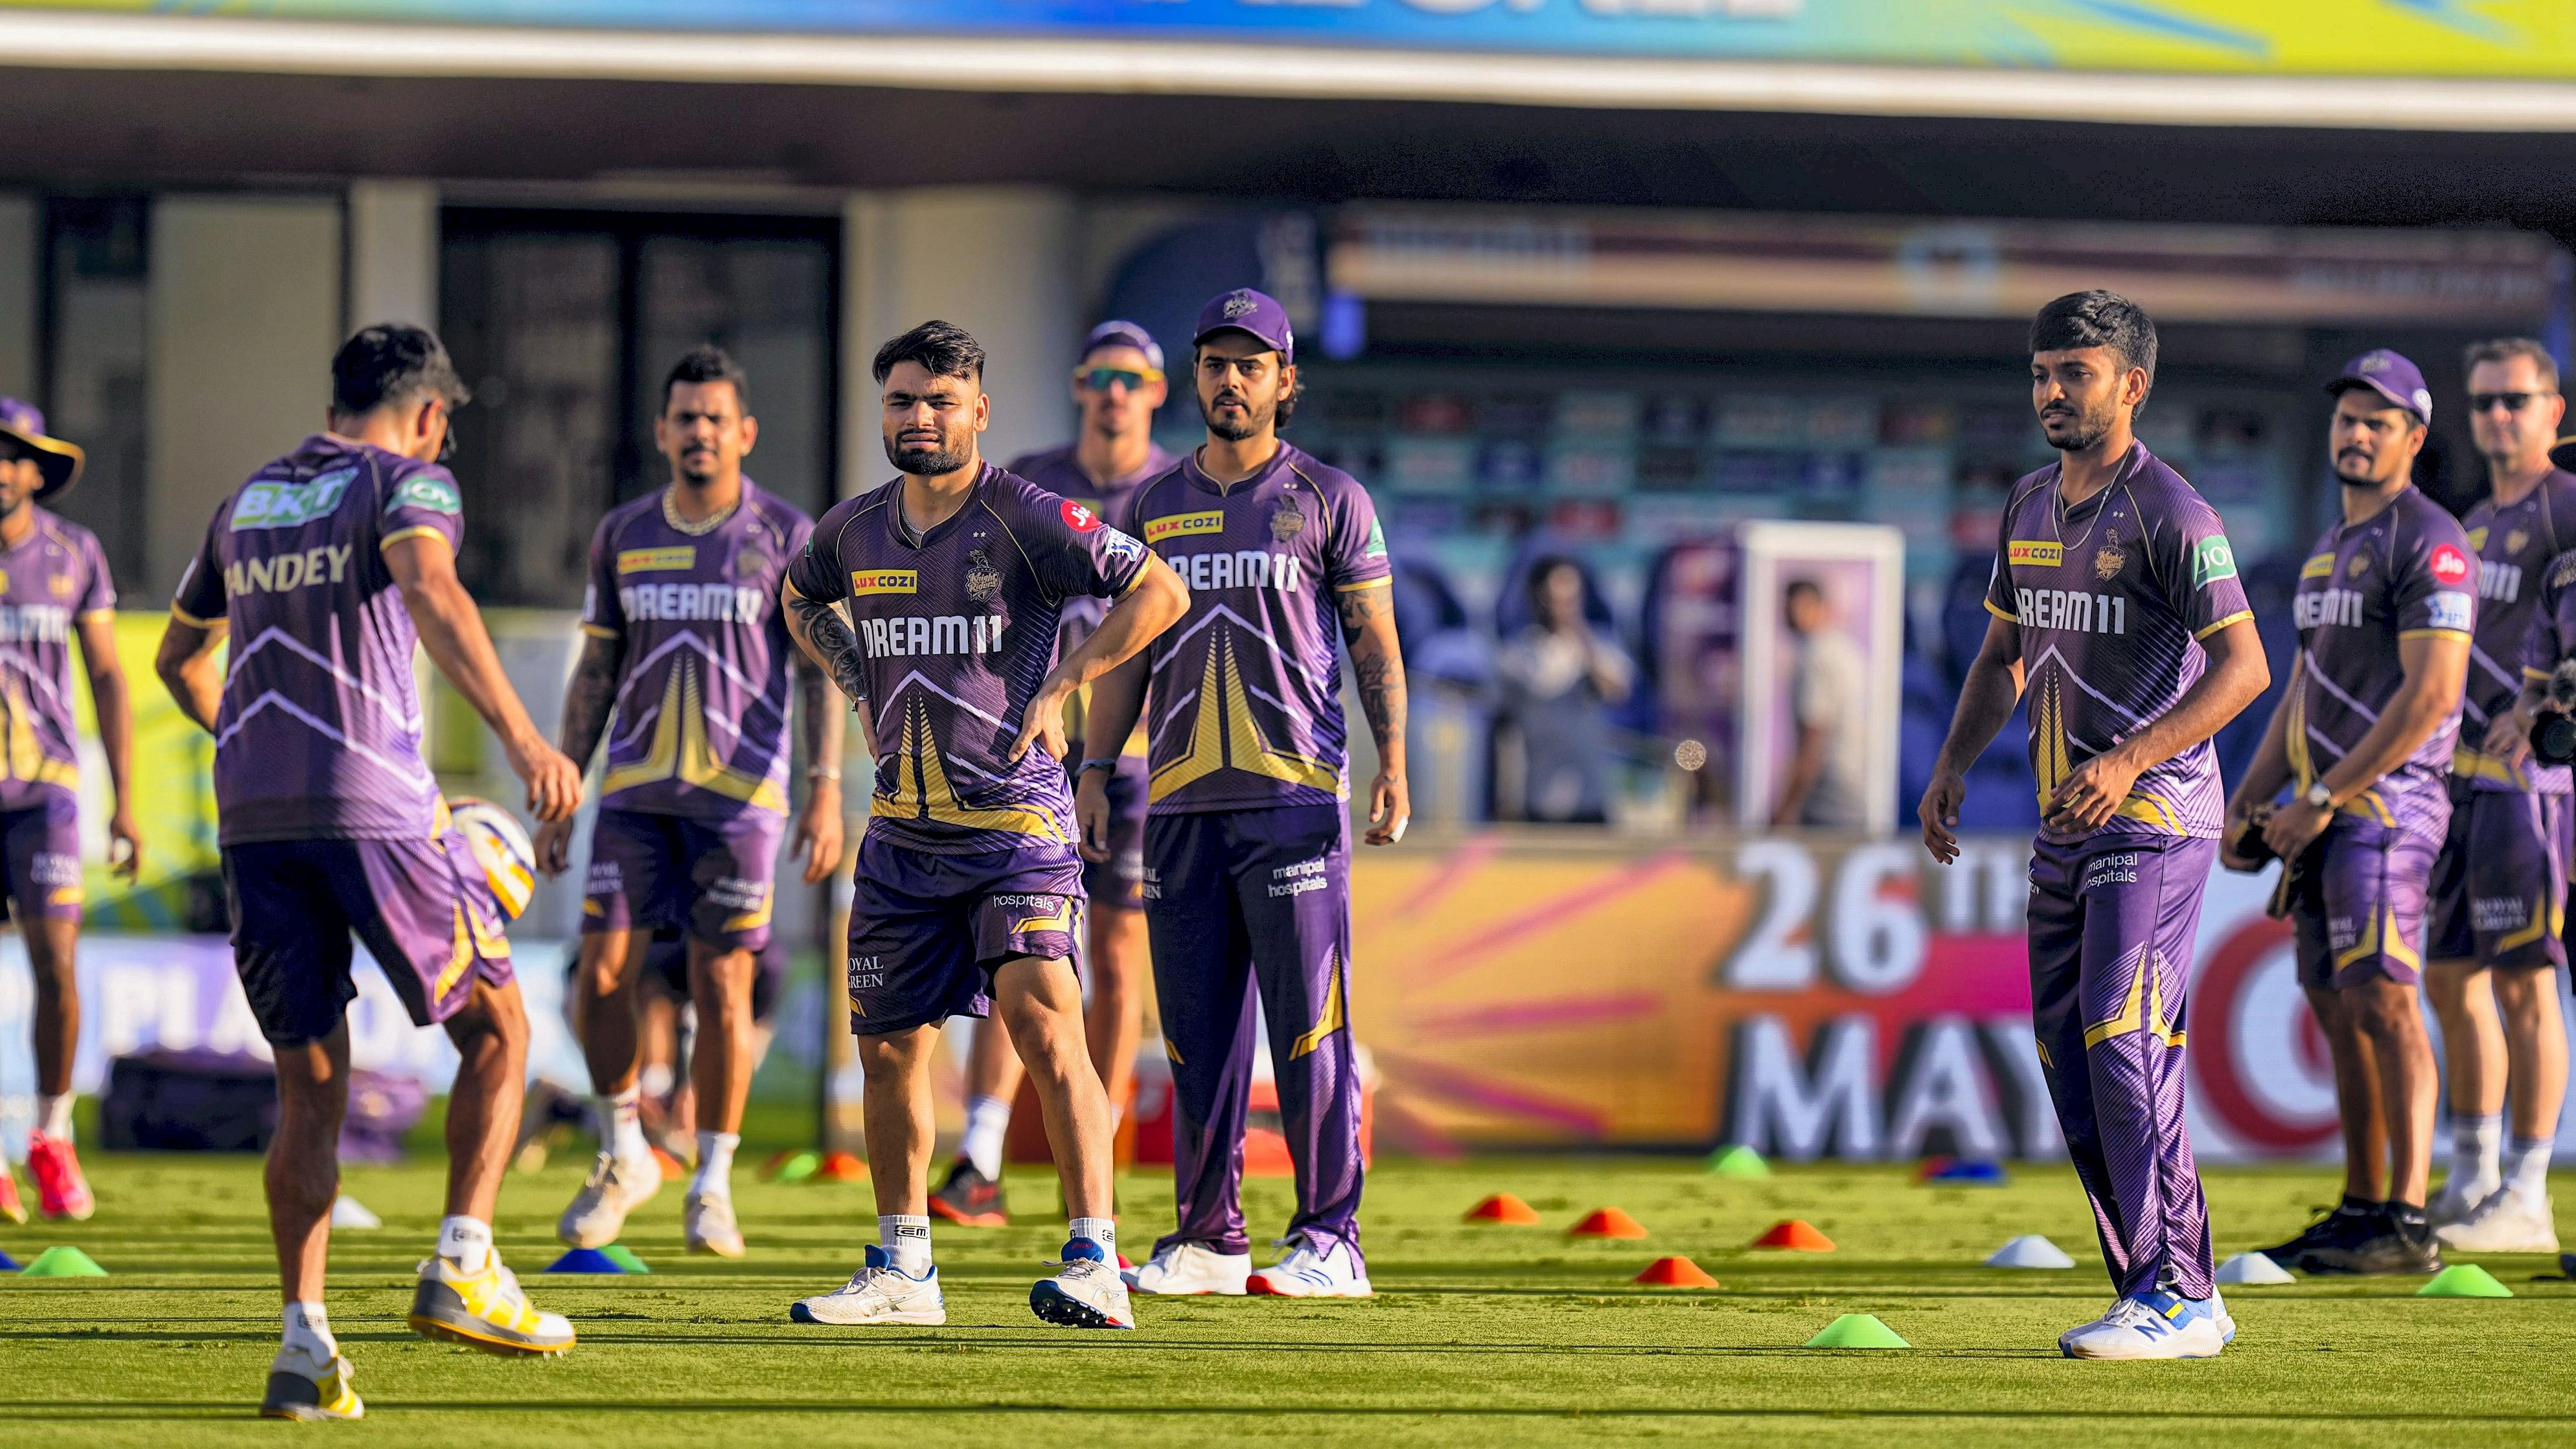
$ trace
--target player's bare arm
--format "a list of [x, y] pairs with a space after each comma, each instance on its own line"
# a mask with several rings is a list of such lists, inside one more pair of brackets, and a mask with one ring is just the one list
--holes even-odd
[[[558, 739], [561, 750], [585, 774], [608, 725], [623, 664], [624, 642], [622, 636], [585, 635], [583, 647], [567, 685]], [[573, 819], [568, 817], [541, 823], [533, 842], [539, 868], [550, 877], [558, 877], [568, 868]]]
[[2259, 864], [2235, 853], [2233, 846], [2242, 833], [2240, 828], [2256, 806], [2272, 801], [2291, 780], [2287, 749], [2288, 720], [2293, 702], [2304, 686], [2305, 655], [2294, 661], [2293, 672], [2267, 723], [2265, 734], [2229, 802], [2228, 822], [2221, 836], [2220, 861], [2227, 868], [2243, 871], [2257, 869]]
[[220, 709], [222, 678], [213, 653], [225, 627], [220, 619], [202, 627], [175, 617], [170, 620], [156, 655], [155, 669], [182, 714], [210, 734], [217, 732], [216, 720]]
[[2260, 696], [2270, 683], [2268, 665], [2254, 620], [2244, 616], [2201, 641], [2206, 658], [2204, 674], [2168, 710], [2118, 744], [2078, 766], [2058, 788], [2043, 812], [2052, 824], [2094, 830], [2107, 823], [2127, 798], [2137, 775], [2214, 735]]
[[789, 632], [805, 656], [824, 671], [854, 707], [866, 701], [863, 659], [854, 631], [835, 604], [808, 598], [789, 580], [782, 583], [782, 603]]
[[[1144, 704], [1150, 665], [1141, 651], [1093, 681], [1084, 719], [1083, 760], [1116, 759], [1133, 733]], [[1075, 808], [1080, 850], [1086, 859], [1098, 863], [1110, 859], [1110, 811], [1105, 770], [1082, 770], [1076, 783]]]
[[1400, 841], [1411, 816], [1405, 742], [1409, 704], [1390, 586], [1381, 581], [1339, 592], [1337, 605], [1362, 709], [1372, 732], [1381, 765], [1370, 791], [1370, 830], [1362, 837], [1371, 845], [1388, 845]]
[[1188, 587], [1161, 557], [1149, 552], [1128, 591], [1113, 604], [1097, 629], [1054, 667], [1024, 710], [1023, 726], [1006, 757], [1017, 762], [1035, 742], [1061, 760], [1067, 747], [1063, 723], [1065, 706], [1075, 692], [1128, 660], [1185, 616], [1189, 605]]
[[581, 800], [581, 768], [543, 738], [503, 671], [477, 608], [456, 575], [453, 555], [445, 539], [426, 533], [394, 540], [382, 550], [424, 648], [432, 662], [500, 738], [513, 771], [527, 784], [529, 811], [542, 823], [570, 818]]
[[1965, 792], [1964, 773], [2009, 720], [2023, 688], [2024, 670], [2017, 622], [1993, 616], [1979, 651], [1962, 683], [1960, 699], [1918, 813], [1927, 850], [1943, 865], [1959, 858], [1955, 829]]
[[793, 832], [789, 854], [804, 857], [803, 878], [807, 884], [818, 884], [834, 873], [842, 857], [846, 827], [843, 820], [841, 779], [846, 711], [832, 698], [833, 686], [813, 660], [801, 654], [793, 663], [798, 731], [807, 763], [807, 800]]
[[129, 785], [132, 747], [132, 715], [128, 685], [115, 648], [113, 614], [103, 611], [78, 617], [76, 626], [114, 800], [109, 824], [111, 873], [129, 881], [139, 876], [142, 846], [131, 813]]
[[2375, 723], [2351, 752], [2320, 777], [2331, 794], [2331, 803], [2321, 808], [2300, 799], [2276, 808], [2264, 832], [2266, 841], [2283, 859], [2294, 858], [2324, 831], [2335, 810], [2399, 766], [2437, 730], [2463, 695], [2470, 650], [2468, 637], [2447, 632], [2418, 634], [2398, 641], [2404, 681]]

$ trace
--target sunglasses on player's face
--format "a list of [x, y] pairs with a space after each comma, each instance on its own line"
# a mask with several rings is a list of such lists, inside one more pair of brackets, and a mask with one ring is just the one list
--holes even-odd
[[2473, 415], [2483, 414], [2500, 404], [2509, 413], [2520, 413], [2545, 394], [2525, 391], [2471, 393], [2469, 398], [2470, 410]]
[[1089, 391], [1105, 393], [1115, 386], [1122, 386], [1131, 392], [1139, 390], [1151, 383], [1164, 381], [1164, 373], [1158, 369], [1139, 370], [1107, 367], [1092, 367], [1078, 370], [1073, 375], [1077, 384]]

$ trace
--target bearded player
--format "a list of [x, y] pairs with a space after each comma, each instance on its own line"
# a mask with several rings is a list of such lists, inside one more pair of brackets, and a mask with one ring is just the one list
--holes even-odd
[[[1359, 1085], [1349, 1025], [1350, 954], [1348, 781], [1336, 632], [1346, 645], [1381, 765], [1370, 792], [1371, 845], [1398, 841], [1410, 816], [1404, 741], [1406, 693], [1391, 600], [1391, 560], [1368, 493], [1353, 479], [1279, 438], [1298, 395], [1292, 328], [1277, 300], [1246, 288], [1210, 300], [1194, 332], [1194, 381], [1208, 436], [1197, 452], [1136, 490], [1130, 520], [1191, 587], [1186, 622], [1094, 689], [1078, 803], [1089, 849], [1109, 848], [1111, 761], [1145, 712], [1151, 761], [1144, 880], [1157, 994], [1174, 1081], [1177, 1226], [1129, 1281], [1140, 1292], [1370, 1297], [1357, 1217], [1362, 1188]], [[1241, 1203], [1242, 1146], [1254, 1052], [1250, 993], [1258, 991], [1295, 1179], [1296, 1209], [1279, 1263], [1253, 1272]]]
[[[2576, 477], [2551, 467], [2549, 453], [2565, 411], [2555, 360], [2536, 340], [2508, 338], [2474, 344], [2465, 355], [2472, 433], [2487, 466], [2491, 492], [2462, 520], [2477, 566], [2479, 602], [2458, 748], [2452, 760], [2450, 824], [2435, 870], [2426, 986], [2443, 1027], [2453, 1135], [2451, 1172], [2427, 1211], [2443, 1244], [2466, 1252], [2557, 1252], [2546, 1178], [2566, 1084], [2567, 1048], [2558, 997], [2570, 838], [2568, 768], [2538, 766], [2530, 757], [2527, 722], [2514, 719], [2526, 641], [2535, 636], [2539, 596], [2550, 560], [2576, 543]], [[2509, 1140], [2504, 1115], [2509, 1084], [2513, 1116]]]
[[2212, 735], [2268, 687], [2268, 668], [2219, 515], [2134, 436], [2134, 421], [2153, 384], [2158, 340], [2151, 319], [2128, 298], [2093, 290], [2061, 297], [2040, 309], [2031, 328], [2033, 406], [2060, 461], [2017, 482], [2004, 514], [1987, 606], [1992, 618], [1918, 814], [1933, 857], [1952, 864], [1966, 769], [2027, 697], [2031, 756], [2043, 817], [2030, 874], [2029, 951], [2038, 1052], [2118, 1296], [2105, 1314], [2060, 1336], [2061, 1352], [2087, 1360], [2215, 1357], [2236, 1331], [2213, 1284], [2207, 1212], [2184, 1117], [2184, 1010], [2196, 925], [2223, 815]]
[[[1126, 501], [1139, 484], [1169, 467], [1173, 459], [1151, 438], [1152, 417], [1168, 396], [1161, 348], [1139, 324], [1112, 319], [1091, 330], [1073, 376], [1072, 394], [1082, 416], [1077, 442], [1019, 457], [1005, 470], [1084, 505], [1103, 520], [1124, 527]], [[1090, 765], [1109, 772], [1110, 838], [1106, 851], [1085, 850], [1084, 884], [1088, 899], [1086, 1036], [1095, 1069], [1106, 1089], [1114, 1132], [1128, 1099], [1140, 1029], [1147, 942], [1142, 906], [1142, 846], [1145, 763], [1142, 736], [1133, 736], [1115, 760]], [[929, 1204], [934, 1215], [967, 1226], [1002, 1226], [1009, 1221], [999, 1182], [1004, 1140], [1021, 1074], [1005, 1030], [990, 1022], [975, 1035], [969, 1058], [967, 1121], [957, 1160]], [[1099, 600], [1080, 595], [1065, 600], [1060, 648], [1070, 653], [1096, 628], [1104, 612]], [[1085, 691], [1078, 695], [1068, 732], [1079, 741]]]
[[2243, 824], [2287, 786], [2291, 798], [2271, 807], [2260, 832], [2265, 849], [2282, 860], [2302, 987], [2329, 1046], [2347, 1162], [2344, 1199], [2294, 1239], [2262, 1252], [2313, 1273], [2428, 1274], [2443, 1266], [2425, 1207], [2438, 1081], [2419, 996], [2429, 878], [2452, 815], [2450, 780], [2476, 623], [2477, 562], [2462, 526], [2410, 481], [2428, 432], [2433, 399], [2414, 363], [2385, 348], [2355, 358], [2334, 381], [2330, 444], [2341, 495], [2341, 520], [2318, 540], [2302, 569], [2293, 603], [2301, 647], [2292, 679], [2231, 802], [2228, 865], [2247, 869]]
[[[672, 466], [668, 486], [611, 511], [596, 530], [581, 627], [587, 638], [566, 693], [560, 745], [585, 767], [606, 736], [607, 757], [587, 879], [576, 990], [582, 1044], [598, 1098], [601, 1150], [590, 1176], [558, 1222], [559, 1237], [578, 1247], [603, 1247], [617, 1240], [628, 1213], [658, 1190], [661, 1175], [641, 1122], [638, 985], [654, 931], [678, 927], [686, 936], [688, 992], [699, 1022], [691, 1060], [697, 1114], [696, 1169], [684, 1199], [684, 1231], [688, 1250], [738, 1258], [745, 1251], [732, 1201], [731, 1169], [757, 1055], [753, 999], [758, 956], [771, 938], [775, 868], [790, 806], [789, 701], [791, 662], [808, 779], [793, 842], [810, 884], [828, 877], [841, 858], [841, 708], [826, 701], [828, 681], [792, 647], [777, 600], [787, 564], [808, 542], [811, 519], [743, 474], [758, 434], [745, 373], [711, 345], [686, 353], [670, 371], [654, 436]], [[536, 844], [540, 867], [553, 876], [567, 868], [571, 821], [542, 826]]]
[[[881, 1238], [843, 1288], [795, 1303], [792, 1318], [828, 1324], [936, 1324], [946, 1321], [926, 1208], [933, 1133], [929, 1069], [940, 1023], [998, 1009], [1037, 1090], [1071, 1223], [1059, 1271], [1031, 1288], [1031, 1310], [1050, 1323], [1095, 1328], [1133, 1327], [1126, 1286], [1117, 1278], [1107, 1101], [1086, 1054], [1077, 958], [1083, 887], [1063, 755], [1063, 709], [1076, 692], [1167, 628], [1185, 609], [1185, 591], [1170, 569], [1086, 508], [982, 462], [976, 439], [989, 422], [981, 346], [960, 328], [934, 320], [888, 342], [875, 357], [887, 455], [903, 476], [830, 509], [789, 571], [784, 597], [798, 641], [865, 712], [877, 787], [857, 858], [849, 937], [848, 998], [865, 1084], [865, 1130]], [[1097, 630], [1058, 661], [1057, 638], [1063, 601], [1081, 595], [1115, 599]]]
[[[179, 585], [156, 667], [183, 714], [215, 735], [214, 782], [234, 950], [247, 1001], [274, 1053], [280, 1111], [264, 1178], [286, 1302], [284, 1342], [271, 1368], [262, 1415], [296, 1419], [358, 1418], [364, 1413], [322, 1304], [339, 1132], [348, 1100], [352, 931], [362, 938], [417, 1025], [441, 1024], [461, 1055], [444, 1123], [451, 1164], [435, 1253], [420, 1265], [409, 1321], [414, 1331], [503, 1355], [559, 1355], [575, 1342], [566, 1320], [534, 1310], [493, 1247], [492, 1214], [519, 1120], [529, 1028], [492, 889], [422, 759], [413, 659], [416, 644], [497, 735], [539, 821], [567, 818], [580, 801], [580, 771], [541, 737], [506, 677], [474, 604], [454, 572], [462, 509], [454, 478], [440, 465], [452, 412], [467, 396], [439, 339], [415, 326], [363, 328], [336, 353], [327, 429], [261, 469], [221, 503]], [[218, 668], [215, 645], [230, 637], [229, 667]]]
[[[84, 463], [79, 447], [47, 435], [42, 413], [15, 398], [0, 398], [0, 721], [5, 721], [5, 750], [0, 750], [0, 865], [7, 875], [0, 920], [14, 909], [33, 972], [36, 1117], [28, 1142], [27, 1165], [38, 1189], [38, 1209], [46, 1219], [86, 1220], [95, 1206], [74, 1147], [72, 1073], [80, 1020], [74, 952], [84, 900], [78, 820], [78, 753], [72, 689], [72, 641], [77, 637], [96, 715], [114, 802], [108, 826], [113, 873], [131, 881], [140, 871], [140, 851], [128, 796], [132, 725], [125, 680], [115, 649], [113, 580], [93, 533], [37, 505], [72, 488]], [[0, 1159], [0, 1217], [22, 1223], [27, 1217], [5, 1159]]]

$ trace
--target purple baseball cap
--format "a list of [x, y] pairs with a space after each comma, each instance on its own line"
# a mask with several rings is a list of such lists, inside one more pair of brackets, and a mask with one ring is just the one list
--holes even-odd
[[33, 405], [13, 397], [0, 397], [0, 435], [13, 440], [34, 454], [43, 480], [34, 497], [44, 499], [68, 490], [77, 479], [85, 461], [83, 450], [74, 444], [46, 435], [44, 414]]
[[1255, 289], [1239, 288], [1211, 299], [1200, 311], [1192, 345], [1203, 344], [1212, 334], [1227, 330], [1241, 330], [1280, 353], [1283, 365], [1294, 365], [1294, 334], [1286, 310], [1276, 299]]
[[2325, 388], [2330, 395], [2338, 395], [2354, 387], [2367, 387], [2384, 397], [2389, 403], [2416, 416], [2421, 423], [2430, 426], [2433, 398], [2419, 368], [2408, 358], [2390, 349], [2373, 349], [2351, 360]]
[[1164, 354], [1158, 343], [1141, 324], [1121, 319], [1113, 319], [1099, 324], [1089, 332], [1078, 359], [1085, 362], [1093, 352], [1108, 346], [1122, 346], [1131, 347], [1143, 353], [1152, 368], [1160, 372], [1165, 366]]

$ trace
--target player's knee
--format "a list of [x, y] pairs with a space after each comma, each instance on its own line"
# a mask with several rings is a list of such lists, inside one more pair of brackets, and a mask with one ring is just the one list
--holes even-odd
[[712, 1005], [720, 1005], [736, 1013], [748, 1014], [758, 967], [754, 952], [742, 949], [729, 949], [693, 939], [690, 944], [693, 995]]
[[40, 994], [51, 995], [72, 991], [76, 983], [76, 951], [72, 931], [49, 929], [56, 923], [46, 922], [25, 932], [22, 938], [36, 988]]

